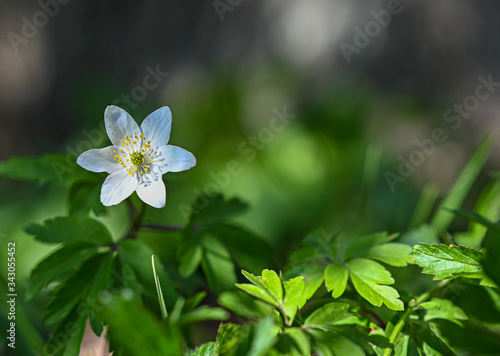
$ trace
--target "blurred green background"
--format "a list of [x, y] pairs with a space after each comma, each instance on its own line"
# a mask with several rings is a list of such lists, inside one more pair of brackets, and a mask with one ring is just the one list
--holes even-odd
[[[304, 235], [319, 226], [332, 233], [343, 230], [359, 233], [382, 230], [401, 232], [406, 231], [422, 187], [432, 181], [445, 194], [483, 136], [497, 128], [500, 111], [499, 93], [495, 90], [464, 116], [457, 128], [445, 119], [445, 113], [474, 95], [481, 78], [500, 79], [499, 4], [494, 1], [400, 1], [398, 9], [384, 25], [380, 19], [389, 3], [340, 0], [224, 1], [71, 1], [66, 4], [15, 0], [0, 2], [0, 131], [0, 159], [56, 153], [77, 155], [86, 150], [110, 145], [102, 126], [105, 107], [113, 103], [127, 109], [139, 123], [154, 109], [167, 104], [173, 112], [171, 143], [193, 152], [199, 163], [189, 171], [164, 175], [167, 186], [167, 208], [160, 210], [148, 209], [147, 220], [182, 226], [183, 222], [182, 204], [190, 205], [198, 193], [215, 185], [227, 197], [238, 196], [252, 208], [238, 220], [273, 244], [278, 263], [285, 263], [287, 253], [299, 244]], [[28, 223], [67, 214], [67, 185], [37, 185], [0, 178], [0, 211], [1, 265], [5, 265], [7, 241], [17, 242], [17, 283], [20, 296], [32, 266], [53, 248], [34, 241], [21, 229]], [[419, 148], [414, 140], [428, 140], [435, 128], [442, 128], [449, 139], [434, 149], [404, 182], [397, 183], [393, 192], [384, 175], [388, 171], [397, 174], [401, 156], [406, 159]], [[125, 232], [126, 208], [122, 205], [110, 208], [102, 217], [117, 239]], [[470, 209], [488, 179], [488, 171], [499, 166], [498, 144], [464, 206]], [[161, 247], [163, 259], [175, 261], [175, 233], [170, 241], [152, 232], [142, 235], [152, 246]], [[25, 307], [28, 315], [37, 325], [44, 300], [40, 298]], [[278, 111], [294, 116], [279, 132], [271, 131]], [[238, 161], [239, 173], [227, 179], [227, 163]], [[452, 230], [462, 229], [465, 223], [456, 220]], [[346, 57], [345, 46], [354, 46], [355, 52]]]

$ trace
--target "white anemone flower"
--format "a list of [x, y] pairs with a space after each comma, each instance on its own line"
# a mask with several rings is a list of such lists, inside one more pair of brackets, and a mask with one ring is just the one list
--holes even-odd
[[104, 206], [115, 205], [123, 201], [135, 191], [144, 202], [156, 208], [161, 208], [165, 206], [166, 196], [166, 190], [161, 176], [168, 172], [178, 172], [190, 169], [197, 163], [193, 154], [182, 148], [168, 144], [170, 136], [172, 117], [170, 109], [166, 106], [158, 109], [146, 117], [140, 127], [126, 111], [116, 106], [107, 106], [104, 115], [106, 130], [112, 145], [101, 149], [91, 149], [81, 154], [76, 161], [84, 169], [94, 172], [105, 172], [109, 173], [102, 187], [100, 199]]

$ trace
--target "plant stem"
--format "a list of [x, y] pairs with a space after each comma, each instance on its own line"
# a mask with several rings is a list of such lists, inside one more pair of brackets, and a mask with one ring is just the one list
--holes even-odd
[[[394, 344], [399, 334], [403, 328], [406, 322], [409, 317], [413, 312], [419, 308], [419, 304], [429, 299], [434, 294], [446, 286], [451, 280], [444, 280], [446, 281], [441, 281], [438, 285], [426, 292], [416, 299], [416, 307], [408, 307], [404, 313], [398, 321], [394, 327], [389, 338], [390, 343]], [[383, 356], [391, 356], [393, 349], [387, 347], [384, 351]]]
[[127, 205], [129, 206], [129, 210], [131, 214], [132, 220], [132, 225], [128, 233], [123, 237], [115, 242], [110, 246], [111, 250], [116, 251], [119, 244], [125, 240], [134, 238], [141, 226], [141, 223], [145, 214], [146, 208], [146, 204], [142, 203], [141, 209], [138, 214], [132, 203], [127, 198]]
[[148, 224], [142, 224], [141, 227], [142, 228], [158, 230], [173, 232], [176, 232], [181, 231], [185, 228], [181, 226], [169, 226], [151, 223], [146, 223]]

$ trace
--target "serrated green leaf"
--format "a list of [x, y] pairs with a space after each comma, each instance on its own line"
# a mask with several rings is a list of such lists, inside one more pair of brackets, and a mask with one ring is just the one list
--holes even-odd
[[220, 350], [220, 354], [224, 355], [235, 348], [239, 344], [240, 340], [240, 335], [244, 326], [233, 324], [220, 324], [217, 334], [217, 341]]
[[71, 242], [64, 245], [48, 256], [40, 261], [31, 273], [26, 293], [26, 298], [29, 299], [33, 298], [38, 292], [50, 282], [62, 274], [70, 270], [80, 263], [89, 258], [97, 252], [97, 247], [92, 244], [84, 242]]
[[[151, 257], [154, 253], [153, 250], [142, 242], [137, 240], [127, 240], [121, 243], [120, 243], [118, 251], [124, 262], [133, 269], [139, 281], [149, 295], [155, 297], [157, 296], [156, 285], [151, 266]], [[175, 302], [178, 296], [175, 285], [162, 266], [161, 263], [156, 263], [156, 271], [161, 283], [165, 300], [166, 306], [172, 306]]]
[[419, 244], [413, 247], [413, 254], [415, 258], [415, 263], [424, 268], [422, 273], [434, 275], [434, 280], [442, 280], [466, 275], [477, 274], [481, 274], [482, 270], [481, 261], [484, 257], [485, 251], [466, 247], [461, 245], [457, 246]]
[[87, 171], [76, 164], [76, 158], [68, 155], [57, 154], [55, 155], [47, 155], [39, 157], [14, 157], [5, 162], [0, 162], [0, 175], [14, 179], [37, 182], [40, 184], [47, 183], [69, 183], [77, 181], [90, 180], [94, 180], [100, 178], [97, 174]]
[[290, 327], [292, 328], [286, 328], [284, 334], [288, 335], [292, 338], [296, 345], [301, 355], [310, 355], [311, 351], [311, 346], [308, 338], [304, 331], [300, 328], [294, 327]]
[[209, 342], [198, 347], [190, 353], [189, 352], [189, 356], [219, 356], [219, 345], [215, 342]]
[[304, 325], [310, 327], [321, 327], [333, 325], [337, 322], [346, 318], [352, 315], [349, 311], [349, 304], [345, 303], [336, 302], [332, 302], [326, 304], [322, 307], [314, 311], [305, 321]]
[[342, 264], [329, 264], [324, 271], [325, 285], [328, 291], [332, 291], [332, 297], [336, 298], [340, 297], [344, 292], [346, 287], [349, 273], [346, 267]]
[[44, 221], [43, 225], [37, 224], [31, 224], [24, 228], [28, 234], [34, 235], [36, 240], [49, 243], [61, 243], [73, 241], [80, 241], [93, 243], [102, 246], [111, 245], [113, 241], [109, 232], [105, 226], [97, 220], [86, 217], [57, 217], [57, 218]]
[[279, 303], [283, 303], [283, 287], [280, 278], [275, 271], [266, 269], [262, 271], [262, 275], [259, 278], [264, 287], [270, 292]]
[[411, 254], [412, 250], [411, 246], [405, 244], [395, 243], [385, 243], [387, 244], [378, 245], [373, 247], [369, 249], [365, 257], [374, 259], [381, 262], [388, 264], [392, 266], [401, 267], [407, 266], [413, 262], [413, 257]]
[[380, 306], [384, 304], [389, 308], [397, 311], [405, 309], [403, 303], [399, 298], [399, 293], [393, 288], [386, 285], [394, 284], [394, 281], [389, 271], [388, 271], [381, 265], [374, 261], [362, 258], [356, 258], [347, 262], [347, 266], [349, 270], [350, 277], [355, 288], [361, 296], [375, 306]]
[[269, 294], [269, 292], [260, 287], [254, 285], [248, 284], [236, 284], [236, 287], [253, 296], [278, 308], [280, 304], [279, 303], [274, 297]]
[[381, 244], [386, 243], [398, 236], [396, 235], [390, 235], [386, 232], [382, 232], [378, 233], [372, 234], [359, 238], [350, 245], [345, 251], [343, 255], [343, 261], [356, 257], [364, 257], [369, 250], [373, 247]]
[[303, 277], [301, 276], [292, 279], [284, 282], [283, 285], [285, 292], [284, 302], [283, 308], [285, 313], [288, 318], [288, 325], [292, 325], [293, 321], [298, 310], [305, 304], [306, 300], [304, 297], [304, 290], [305, 286]]
[[202, 267], [209, 284], [212, 290], [216, 295], [223, 291], [232, 289], [237, 280], [233, 263], [230, 255], [226, 248], [218, 240], [206, 234], [202, 239], [203, 248]]

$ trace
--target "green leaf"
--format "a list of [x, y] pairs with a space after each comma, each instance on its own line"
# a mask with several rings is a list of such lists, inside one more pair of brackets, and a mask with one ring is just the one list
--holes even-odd
[[57, 325], [49, 339], [43, 350], [49, 354], [53, 355], [70, 356], [78, 355], [86, 326], [87, 314], [79, 311], [78, 308], [73, 308], [63, 320]]
[[68, 155], [56, 154], [58, 155], [47, 155], [33, 158], [23, 157], [14, 157], [6, 161], [0, 163], [0, 175], [5, 177], [27, 181], [37, 182], [40, 184], [47, 183], [69, 183], [77, 181], [94, 180], [100, 177], [96, 174], [88, 171], [80, 167], [76, 162], [76, 158]]
[[242, 272], [244, 275], [253, 285], [245, 284], [236, 284], [237, 287], [250, 294], [278, 308], [283, 304], [283, 288], [280, 279], [275, 272], [266, 269], [262, 271], [262, 276], [256, 277], [254, 275], [243, 270]]
[[493, 143], [493, 139], [492, 136], [487, 136], [480, 144], [476, 150], [446, 197], [441, 203], [437, 209], [431, 223], [437, 231], [446, 230], [450, 225], [454, 217], [454, 215], [444, 208], [451, 209], [459, 209], [465, 198], [485, 163]]
[[84, 262], [79, 270], [78, 270], [63, 282], [58, 289], [55, 297], [48, 305], [45, 310], [44, 321], [49, 324], [56, 322], [60, 318], [67, 313], [87, 297], [93, 281], [100, 272], [100, 267], [103, 260], [109, 257], [109, 253], [96, 255]]
[[493, 230], [488, 232], [488, 234], [484, 240], [484, 246], [486, 249], [486, 255], [482, 263], [485, 273], [489, 278], [495, 282], [497, 286], [500, 286], [500, 233]]
[[216, 294], [218, 294], [222, 291], [232, 289], [237, 280], [234, 267], [229, 253], [225, 247], [217, 240], [211, 236], [205, 235], [202, 239], [203, 248], [202, 267], [212, 291]]
[[286, 315], [288, 319], [288, 325], [292, 325], [293, 321], [298, 310], [306, 303], [306, 299], [304, 299], [304, 292], [305, 286], [303, 277], [301, 276], [292, 279], [284, 282], [283, 285], [285, 291], [284, 304], [283, 308]]
[[405, 356], [409, 355], [408, 351], [409, 341], [409, 336], [401, 333], [398, 337], [395, 343], [394, 348], [394, 356]]
[[244, 293], [238, 292], [239, 293], [231, 292], [227, 291], [220, 294], [218, 299], [218, 303], [225, 308], [231, 311], [240, 316], [253, 319], [260, 319], [272, 313], [273, 311], [272, 307], [266, 304], [255, 299]]
[[272, 317], [269, 316], [262, 320], [256, 325], [255, 330], [255, 334], [250, 351], [247, 356], [265, 356], [272, 347], [276, 341], [276, 337], [278, 330], [275, 326]]
[[[121, 243], [120, 243], [118, 251], [124, 262], [133, 268], [136, 274], [140, 283], [142, 284], [146, 292], [151, 296], [157, 296], [156, 285], [151, 265], [151, 257], [154, 253], [151, 248], [140, 241], [136, 240], [127, 240]], [[156, 267], [156, 271], [162, 286], [166, 304], [168, 306], [172, 306], [175, 302], [178, 296], [175, 285], [166, 272], [161, 264], [157, 262]]]
[[266, 269], [262, 271], [262, 275], [259, 278], [264, 287], [270, 292], [279, 303], [283, 303], [283, 287], [281, 283], [280, 276], [279, 278], [275, 271]]
[[339, 355], [360, 356], [364, 356], [365, 354], [361, 348], [355, 343], [348, 338], [338, 333], [326, 332], [317, 330], [308, 331], [308, 333], [313, 336], [317, 348], [321, 349], [322, 354], [331, 355]]
[[90, 287], [89, 293], [83, 304], [90, 309], [88, 313], [92, 329], [97, 336], [100, 336], [103, 330], [102, 320], [97, 315], [97, 305], [101, 304], [100, 297], [101, 293], [108, 290], [110, 285], [113, 262], [115, 255], [116, 254], [109, 252], [102, 254], [102, 258], [96, 274]]
[[218, 343], [214, 342], [209, 342], [198, 347], [190, 353], [189, 352], [189, 356], [219, 356], [219, 347]]
[[300, 328], [294, 327], [290, 327], [292, 328], [286, 328], [284, 334], [288, 335], [292, 338], [296, 345], [301, 355], [310, 355], [311, 351], [311, 346], [308, 338], [304, 331]]
[[322, 307], [314, 311], [306, 320], [303, 326], [314, 327], [321, 327], [333, 325], [337, 322], [346, 318], [352, 315], [349, 311], [349, 304], [345, 303], [336, 302], [332, 302], [326, 304]]
[[45, 221], [43, 225], [37, 224], [31, 224], [24, 228], [29, 235], [34, 235], [36, 240], [49, 243], [60, 243], [72, 241], [79, 241], [90, 242], [102, 246], [111, 245], [113, 241], [109, 232], [105, 226], [97, 220], [86, 217], [57, 217], [57, 218]]
[[399, 293], [393, 288], [386, 285], [394, 284], [394, 281], [389, 271], [388, 271], [381, 265], [374, 261], [362, 258], [356, 258], [347, 262], [347, 266], [349, 270], [350, 276], [354, 286], [360, 295], [372, 304], [376, 306], [380, 306], [384, 304], [389, 308], [397, 311], [405, 309], [403, 303], [399, 298]]
[[260, 287], [254, 285], [248, 284], [236, 284], [236, 287], [253, 296], [259, 299], [272, 305], [277, 308], [278, 308], [280, 304], [273, 296], [272, 297], [268, 291]]
[[343, 261], [356, 257], [364, 257], [371, 248], [380, 244], [387, 243], [398, 236], [394, 234], [390, 235], [386, 232], [381, 232], [379, 233], [373, 234], [361, 237], [352, 243], [345, 251], [343, 255]]
[[[195, 199], [195, 205], [193, 208], [190, 219], [190, 223], [211, 223], [223, 220], [247, 210], [248, 205], [237, 199], [232, 199], [225, 201], [223, 195], [218, 194], [212, 198], [202, 194]], [[199, 206], [203, 206], [203, 208], [196, 208], [196, 202], [200, 202]]]
[[413, 262], [412, 250], [411, 246], [405, 244], [395, 243], [385, 243], [387, 244], [378, 245], [371, 248], [367, 253], [365, 257], [374, 259], [392, 266], [401, 267], [407, 266], [408, 264]]
[[221, 321], [227, 320], [229, 317], [229, 313], [225, 310], [221, 308], [213, 308], [205, 305], [198, 308], [192, 311], [185, 313], [181, 314], [178, 321], [180, 325], [184, 325], [194, 323], [210, 320]]
[[437, 310], [441, 309], [441, 303], [434, 301], [426, 301], [428, 302], [423, 302], [419, 304], [419, 308], [420, 307], [427, 310]]
[[419, 320], [410, 320], [410, 324], [408, 329], [410, 333], [411, 348], [415, 347], [418, 351], [420, 355], [439, 356], [451, 356], [455, 355], [442, 340], [439, 339], [436, 335], [430, 328], [430, 323]]
[[92, 210], [97, 217], [107, 208], [100, 202], [100, 196], [102, 181], [97, 182], [76, 182], [71, 186], [68, 197], [69, 212], [69, 216], [76, 216], [87, 217]]
[[416, 264], [423, 268], [423, 273], [434, 275], [434, 280], [442, 280], [466, 275], [477, 274], [481, 274], [482, 270], [481, 261], [484, 257], [486, 251], [482, 250], [472, 249], [465, 246], [429, 245], [424, 244], [420, 244], [413, 247], [413, 252]]
[[226, 247], [233, 257], [234, 261], [242, 268], [250, 271], [256, 273], [260, 271], [268, 266], [273, 264], [273, 257], [270, 245], [259, 236], [241, 227], [224, 223], [226, 224], [217, 224], [207, 228], [207, 231], [220, 241]]
[[[438, 308], [434, 308], [426, 312], [424, 319], [426, 322], [433, 319], [445, 319], [453, 322], [461, 326], [463, 320], [469, 319], [462, 309], [455, 305], [450, 300], [438, 298], [432, 298], [429, 303], [434, 303], [438, 305]], [[424, 303], [421, 303], [421, 306], [424, 306]]]
[[217, 335], [217, 343], [220, 349], [220, 354], [225, 355], [229, 353], [230, 351], [235, 349], [240, 342], [240, 337], [242, 332], [243, 326], [238, 325], [228, 323], [230, 324], [220, 324]]
[[200, 264], [202, 259], [203, 250], [201, 246], [197, 244], [190, 244], [184, 252], [181, 257], [179, 268], [179, 273], [183, 278], [187, 278], [191, 276], [196, 270]]
[[497, 355], [500, 348], [500, 335], [482, 327], [474, 327], [466, 322], [466, 325], [462, 327], [448, 320], [440, 319], [434, 319], [430, 324], [431, 328], [440, 339], [457, 354], [488, 355]]
[[118, 347], [121, 351], [116, 353], [120, 355], [142, 355], [147, 351], [148, 355], [176, 356], [181, 355], [181, 335], [177, 329], [166, 324], [160, 324], [158, 320], [151, 315], [149, 311], [145, 309], [135, 297], [134, 293], [129, 289], [125, 289], [118, 295], [114, 295], [108, 294], [105, 299], [109, 301], [102, 313], [102, 318], [109, 327], [108, 331], [111, 347], [114, 348]]
[[346, 267], [342, 264], [329, 264], [324, 271], [325, 285], [328, 291], [332, 291], [332, 297], [336, 298], [340, 297], [344, 292], [346, 287], [349, 273]]
[[71, 242], [64, 245], [39, 262], [33, 270], [31, 274], [26, 293], [26, 297], [28, 300], [32, 298], [44, 287], [59, 276], [71, 270], [77, 265], [89, 258], [97, 252], [97, 248], [95, 245], [84, 242]]

